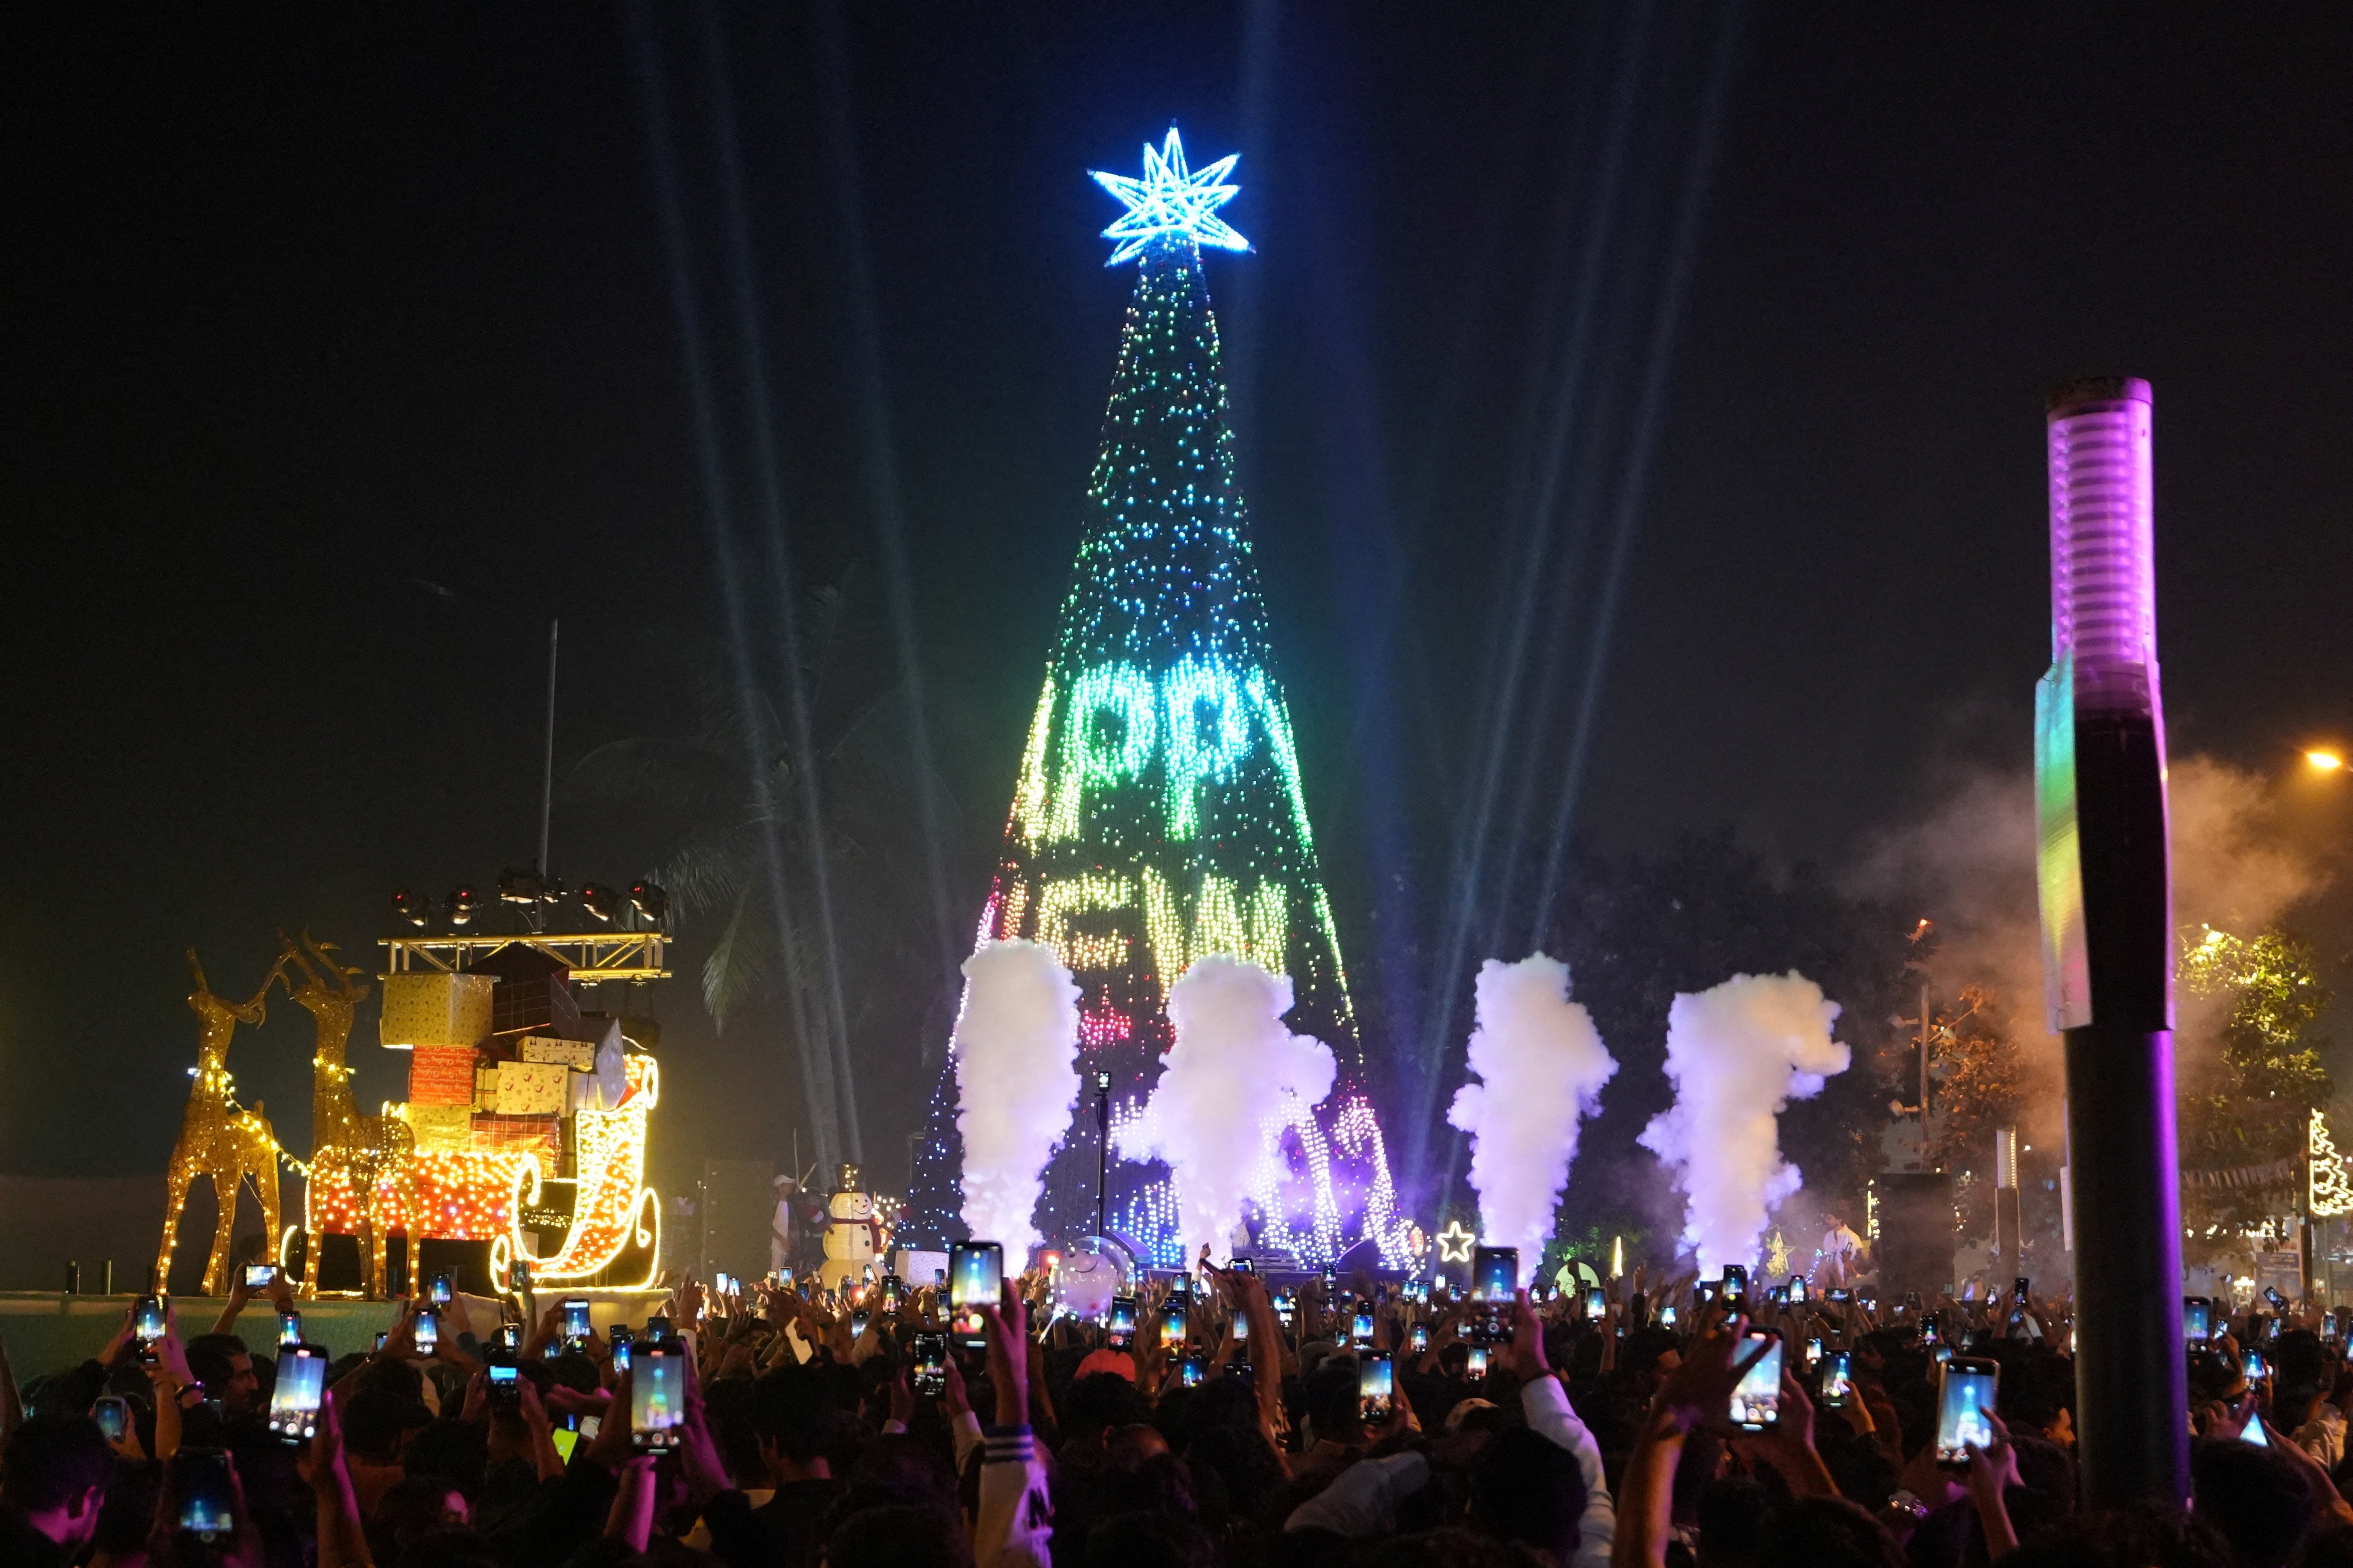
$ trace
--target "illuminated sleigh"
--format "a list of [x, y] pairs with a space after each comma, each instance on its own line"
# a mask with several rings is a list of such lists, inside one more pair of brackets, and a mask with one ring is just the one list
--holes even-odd
[[[658, 1270], [659, 1209], [658, 1196], [643, 1181], [649, 1115], [659, 1100], [659, 1071], [654, 1057], [634, 1052], [626, 1057], [627, 1089], [615, 1107], [607, 1110], [581, 1108], [572, 1119], [575, 1177], [548, 1175], [538, 1154], [521, 1155], [512, 1174], [506, 1208], [511, 1224], [492, 1243], [491, 1260], [493, 1276], [503, 1281], [513, 1261], [527, 1263], [533, 1284], [583, 1282], [603, 1274], [632, 1249], [644, 1256], [643, 1278], [633, 1280], [608, 1279], [598, 1282], [616, 1289], [642, 1289], [653, 1285]], [[535, 1251], [535, 1233], [561, 1212], [560, 1198], [572, 1200], [561, 1243], [545, 1257]]]

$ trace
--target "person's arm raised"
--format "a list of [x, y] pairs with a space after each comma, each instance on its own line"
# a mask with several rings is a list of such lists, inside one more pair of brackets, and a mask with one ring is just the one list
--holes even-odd
[[1712, 1311], [1682, 1363], [1667, 1375], [1623, 1475], [1618, 1500], [1615, 1536], [1610, 1559], [1613, 1568], [1663, 1568], [1672, 1531], [1672, 1482], [1686, 1438], [1696, 1429], [1728, 1434], [1730, 1400], [1743, 1374], [1766, 1354], [1767, 1345], [1746, 1346], [1746, 1319], [1736, 1316], [1724, 1322]]

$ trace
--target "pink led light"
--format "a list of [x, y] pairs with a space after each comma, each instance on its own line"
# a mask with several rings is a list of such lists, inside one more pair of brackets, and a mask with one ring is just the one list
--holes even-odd
[[2150, 390], [2139, 378], [2119, 377], [2076, 383], [2054, 394], [2048, 421], [2052, 591], [2053, 663], [2073, 655], [2076, 710], [2154, 712], [2156, 684]]
[[1129, 1038], [1132, 1024], [1126, 1016], [1115, 1011], [1082, 1011], [1079, 1033], [1082, 1048], [1097, 1048], [1123, 1042]]

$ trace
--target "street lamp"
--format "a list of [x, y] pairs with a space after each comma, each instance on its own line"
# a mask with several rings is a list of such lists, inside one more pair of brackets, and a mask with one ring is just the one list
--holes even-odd
[[2305, 759], [2308, 765], [2317, 772], [2331, 773], [2342, 770], [2345, 765], [2345, 759], [2337, 751], [2323, 748], [2307, 749], [2304, 753]]

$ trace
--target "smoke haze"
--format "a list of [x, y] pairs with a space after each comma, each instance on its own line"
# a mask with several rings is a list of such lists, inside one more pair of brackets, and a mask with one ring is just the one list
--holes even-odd
[[1675, 994], [1669, 1013], [1665, 1070], [1677, 1093], [1673, 1107], [1652, 1121], [1638, 1141], [1657, 1154], [1686, 1197], [1683, 1240], [1696, 1255], [1703, 1276], [1715, 1276], [1725, 1264], [1752, 1262], [1770, 1210], [1802, 1184], [1802, 1173], [1781, 1160], [1777, 1117], [1789, 1100], [1820, 1094], [1827, 1078], [1849, 1068], [1851, 1050], [1831, 1037], [1841, 1006], [1825, 998], [1819, 985], [1793, 971], [1782, 976], [1738, 974], [1704, 993]]
[[1178, 1225], [1188, 1262], [1207, 1245], [1216, 1258], [1225, 1259], [1272, 1131], [1290, 1118], [1293, 1100], [1311, 1107], [1329, 1094], [1337, 1073], [1335, 1054], [1322, 1041], [1291, 1033], [1282, 1020], [1293, 1005], [1293, 983], [1252, 963], [1223, 955], [1198, 959], [1170, 989], [1167, 1008], [1176, 1037], [1162, 1075], [1143, 1114], [1119, 1134], [1121, 1152], [1130, 1159], [1159, 1158], [1170, 1166], [1179, 1210]]
[[1449, 1111], [1449, 1122], [1471, 1135], [1472, 1155], [1469, 1180], [1479, 1196], [1482, 1235], [1487, 1243], [1518, 1247], [1523, 1285], [1535, 1279], [1575, 1154], [1583, 1118], [1598, 1112], [1600, 1089], [1618, 1069], [1585, 1007], [1571, 1000], [1567, 965], [1539, 953], [1514, 964], [1488, 959], [1476, 982], [1477, 1023], [1466, 1047], [1471, 1081], [1461, 1086]]
[[1080, 990], [1052, 948], [1026, 940], [985, 943], [961, 966], [968, 983], [953, 1037], [960, 1104], [957, 1123], [964, 1143], [963, 1217], [974, 1237], [1002, 1242], [1010, 1262], [1025, 1258], [1039, 1238], [1033, 1222], [1045, 1165], [1063, 1134], [1081, 1087], [1077, 1069]]

